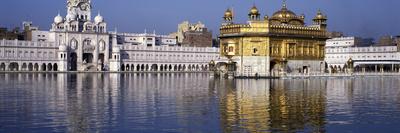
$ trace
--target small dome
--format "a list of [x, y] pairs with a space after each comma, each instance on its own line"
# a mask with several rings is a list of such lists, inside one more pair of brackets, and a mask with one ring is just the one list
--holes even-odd
[[54, 23], [58, 24], [59, 23], [63, 22], [63, 19], [60, 15], [59, 13], [54, 19]]
[[251, 9], [249, 14], [256, 15], [260, 14], [259, 13], [259, 12], [256, 6], [254, 5]]
[[232, 11], [229, 9], [227, 9], [224, 15], [225, 18], [232, 17], [233, 15]]
[[115, 53], [120, 53], [120, 48], [116, 46], [117, 47], [113, 47], [112, 52]]
[[104, 21], [103, 17], [99, 14], [94, 18], [96, 19], [94, 19], [96, 24], [101, 23]]
[[323, 14], [321, 11], [322, 10], [318, 10], [317, 14], [314, 19], [326, 19], [328, 18], [324, 15]]
[[59, 51], [62, 52], [66, 52], [67, 50], [67, 46], [63, 44], [59, 46]]
[[305, 15], [303, 14], [299, 16], [301, 17], [300, 18], [304, 20], [305, 19]]

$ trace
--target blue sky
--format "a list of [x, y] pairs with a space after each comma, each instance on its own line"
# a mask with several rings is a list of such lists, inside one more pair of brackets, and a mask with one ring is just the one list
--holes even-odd
[[[214, 34], [218, 34], [218, 28], [222, 20], [222, 16], [225, 10], [229, 7], [234, 7], [236, 17], [235, 21], [242, 23], [246, 21], [248, 12], [254, 2], [264, 16], [266, 12], [270, 16], [276, 11], [280, 9], [282, 4], [282, 0], [92, 0], [93, 6], [93, 17], [100, 11], [108, 23], [109, 30], [113, 30], [117, 28], [119, 32], [143, 32], [145, 28], [149, 31], [157, 30], [155, 31], [160, 34], [166, 34], [176, 31], [177, 24], [184, 20], [188, 20], [194, 22], [201, 21], [212, 30]], [[289, 9], [300, 15], [304, 13], [308, 24], [320, 8], [328, 17], [328, 28], [332, 31], [341, 31], [349, 35], [365, 37], [377, 37], [383, 35], [400, 35], [400, 1], [398, 0], [288, 0], [287, 3]], [[29, 20], [40, 27], [43, 31], [49, 29], [54, 17], [59, 11], [64, 17], [66, 12], [66, 0], [4, 0], [0, 9], [0, 26], [5, 27], [11, 27], [20, 26], [22, 21]]]

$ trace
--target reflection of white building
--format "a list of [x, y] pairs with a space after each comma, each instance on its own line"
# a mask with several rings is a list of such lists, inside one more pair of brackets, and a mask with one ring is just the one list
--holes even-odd
[[[91, 12], [91, 0], [67, 0], [67, 15], [64, 17], [59, 14], [55, 17], [52, 25], [50, 31], [32, 31], [32, 41], [0, 40], [0, 70], [5, 71], [102, 71], [111, 71], [134, 70], [138, 71], [159, 70], [174, 70], [178, 71], [191, 70], [206, 70], [208, 63], [212, 60], [217, 60], [219, 56], [218, 48], [205, 48], [183, 47], [175, 46], [177, 41], [175, 37], [144, 33], [145, 34], [138, 34], [107, 32], [107, 24], [102, 16], [99, 13], [92, 21]], [[200, 69], [185, 69], [190, 67]], [[156, 70], [154, 66], [160, 66]]]
[[354, 67], [356, 71], [398, 71], [400, 62], [400, 51], [399, 47], [395, 45], [383, 46], [361, 46], [362, 41], [358, 38], [354, 37], [344, 37], [340, 38], [334, 38], [326, 41], [326, 51], [325, 60], [327, 64], [329, 69], [333, 72], [337, 72], [344, 71], [347, 65], [349, 60], [352, 60]]

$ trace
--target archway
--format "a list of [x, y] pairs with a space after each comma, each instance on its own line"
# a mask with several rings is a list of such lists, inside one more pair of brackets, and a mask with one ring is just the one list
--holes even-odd
[[192, 66], [190, 64], [188, 67], [188, 71], [192, 71]]
[[152, 64], [151, 69], [151, 71], [158, 71], [158, 65], [156, 64]]
[[93, 61], [93, 54], [91, 53], [84, 53], [83, 56], [83, 61], [82, 59], [83, 63], [92, 63]]
[[19, 66], [18, 63], [14, 62], [12, 62], [11, 64], [10, 62], [9, 69], [11, 71], [18, 71], [19, 70]]
[[99, 55], [99, 61], [101, 61], [97, 63], [100, 63], [101, 69], [101, 71], [104, 71], [104, 54], [102, 53], [100, 54]]
[[131, 64], [131, 68], [130, 69], [131, 71], [135, 71], [135, 67], [134, 64]]
[[139, 63], [136, 67], [136, 71], [140, 71], [140, 66]]
[[147, 64], [146, 63], [145, 71], [148, 71], [149, 69], [149, 65]]
[[33, 71], [34, 70], [33, 65], [34, 64], [30, 63], [28, 65], [28, 71]]
[[126, 64], [125, 69], [125, 71], [130, 71], [130, 67], [129, 64]]
[[6, 66], [5, 63], [1, 63], [0, 68], [1, 71], [5, 71], [6, 70]]
[[168, 67], [165, 63], [164, 68], [165, 71], [169, 71]]
[[27, 71], [28, 66], [26, 65], [28, 64], [24, 63], [22, 65], [22, 69], [20, 70]]
[[50, 63], [48, 64], [47, 65], [47, 71], [52, 71], [53, 69], [52, 64]]
[[74, 52], [70, 54], [70, 63], [69, 61], [70, 65], [70, 70], [73, 71], [77, 71], [77, 54]]
[[121, 66], [121, 71], [125, 71], [125, 65], [123, 63]]
[[39, 66], [36, 62], [34, 66], [34, 71], [39, 71]]
[[182, 66], [180, 64], [178, 67], [178, 71], [182, 71]]
[[58, 65], [55, 63], [53, 66], [53, 70], [56, 71], [58, 71]]
[[160, 64], [159, 69], [160, 71], [164, 71], [164, 65]]
[[44, 62], [41, 66], [41, 71], [46, 71], [46, 67], [47, 68], [45, 63]]
[[144, 71], [145, 69], [145, 67], [143, 63], [141, 66], [141, 71]]

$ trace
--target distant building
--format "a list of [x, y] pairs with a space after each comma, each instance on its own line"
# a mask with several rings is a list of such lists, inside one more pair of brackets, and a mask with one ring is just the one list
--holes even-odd
[[184, 21], [184, 22], [178, 25], [178, 31], [175, 33], [171, 33], [170, 37], [171, 36], [175, 36], [177, 40], [178, 44], [182, 45], [180, 46], [193, 47], [211, 47], [212, 45], [212, 34], [205, 26], [205, 25], [200, 22], [196, 23], [197, 24], [192, 24], [187, 21]]
[[330, 38], [334, 38], [343, 37], [344, 36], [343, 32], [340, 32], [334, 31], [332, 32], [328, 32], [328, 37]]
[[18, 40], [24, 40], [24, 35], [22, 31], [21, 33], [19, 27], [17, 27], [10, 31], [6, 28], [2, 27], [0, 27], [0, 39], [13, 40], [17, 39]]
[[365, 43], [365, 39], [354, 37], [343, 37], [339, 38], [335, 38], [327, 40], [326, 44], [325, 53], [325, 61], [328, 68], [329, 72], [336, 73], [345, 72], [346, 68], [352, 67], [355, 71], [362, 72], [388, 72], [399, 71], [400, 59], [399, 45], [388, 45], [384, 46], [380, 45], [367, 45], [361, 43]]
[[392, 36], [383, 36], [379, 38], [377, 45], [382, 46], [392, 46], [396, 44], [396, 38]]
[[24, 33], [24, 40], [31, 41], [32, 41], [32, 35], [33, 37], [32, 32], [33, 31], [38, 31], [39, 29], [39, 27], [33, 26], [33, 23], [29, 21], [24, 21], [22, 25], [23, 29], [22, 29]]

